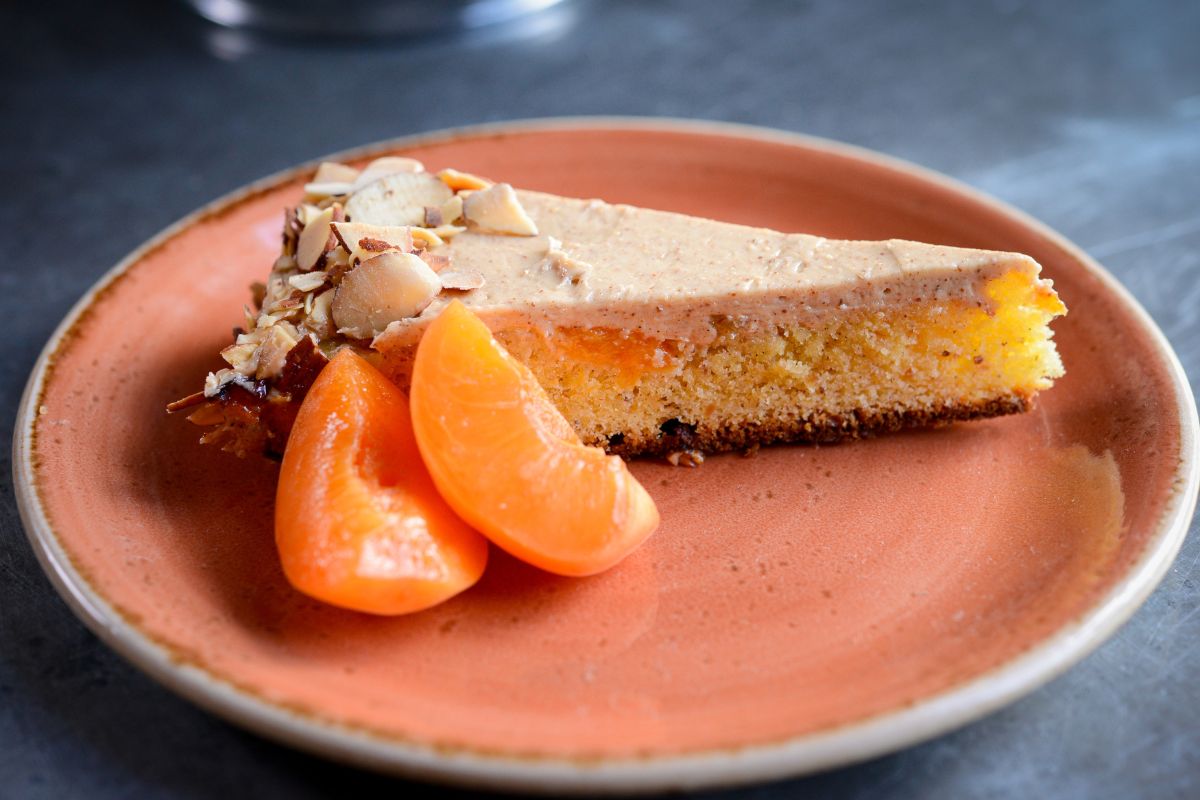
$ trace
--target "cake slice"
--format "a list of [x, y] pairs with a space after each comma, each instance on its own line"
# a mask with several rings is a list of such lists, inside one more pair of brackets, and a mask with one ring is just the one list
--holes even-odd
[[858, 242], [779, 232], [623, 205], [523, 191], [450, 170], [433, 175], [410, 159], [386, 158], [358, 171], [342, 165], [322, 164], [301, 203], [286, 218], [283, 249], [238, 340], [222, 353], [229, 366], [209, 376], [203, 391], [172, 404], [172, 410], [191, 409], [191, 420], [211, 428], [202, 439], [238, 452], [281, 453], [295, 408], [327, 357], [341, 347], [355, 347], [405, 389], [421, 332], [453, 298], [458, 298], [487, 323], [498, 340], [527, 365], [584, 441], [627, 456], [657, 454], [696, 460], [700, 454], [788, 441], [827, 442], [898, 429], [1021, 412], [1064, 371], [1047, 324], [1066, 310], [1034, 260], [1024, 255], [900, 241]]

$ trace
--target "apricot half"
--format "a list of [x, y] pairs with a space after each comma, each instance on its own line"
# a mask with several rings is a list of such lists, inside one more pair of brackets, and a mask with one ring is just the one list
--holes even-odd
[[378, 614], [398, 614], [422, 610], [445, 600], [475, 584], [486, 566], [488, 542], [460, 519], [440, 496], [423, 464], [414, 438], [407, 401], [402, 392], [366, 361], [345, 349], [322, 370], [301, 405], [285, 451], [277, 491], [274, 534], [287, 579], [301, 592], [339, 607]]
[[620, 458], [583, 444], [566, 419], [553, 406], [529, 369], [512, 357], [491, 335], [485, 324], [457, 300], [445, 308], [424, 333], [415, 360], [409, 396], [418, 448], [444, 500], [466, 521], [500, 547], [519, 558], [553, 573], [578, 577], [607, 570], [639, 546], [657, 527], [660, 517], [653, 501]]

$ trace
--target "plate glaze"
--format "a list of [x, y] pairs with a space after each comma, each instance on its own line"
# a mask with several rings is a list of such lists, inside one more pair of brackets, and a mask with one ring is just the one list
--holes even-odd
[[263, 277], [276, 254], [282, 207], [296, 200], [308, 169], [291, 170], [226, 197], [165, 231], [115, 268], [68, 316], [34, 369], [16, 428], [16, 486], [29, 537], [55, 586], [88, 625], [138, 666], [194, 701], [252, 729], [319, 753], [388, 771], [496, 788], [632, 791], [728, 784], [790, 775], [870, 757], [948, 730], [1034, 689], [1090, 652], [1144, 601], [1177, 553], [1196, 502], [1196, 409], [1181, 368], [1154, 324], [1110, 276], [1064, 239], [1018, 213], [931, 172], [831, 142], [736, 126], [621, 120], [562, 120], [490, 126], [400, 140], [336, 157], [349, 160], [396, 152], [531, 188], [841, 238], [898, 238], [1026, 252], [1040, 261], [1071, 312], [1054, 326], [1068, 374], [1026, 415], [835, 446], [765, 448], [752, 457], [719, 456], [693, 471], [640, 461], [633, 468], [658, 502], [664, 524], [643, 549], [608, 574], [570, 580], [538, 572], [496, 551], [481, 583], [449, 603], [411, 617], [382, 620], [324, 606], [291, 590], [277, 565], [270, 528], [276, 466], [198, 447], [196, 428], [162, 412], [166, 402], [195, 390], [239, 321], [249, 282]]

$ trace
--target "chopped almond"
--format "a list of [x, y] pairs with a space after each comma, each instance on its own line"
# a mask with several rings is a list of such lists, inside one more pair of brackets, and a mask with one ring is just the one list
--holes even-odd
[[318, 183], [338, 182], [353, 183], [360, 175], [359, 169], [335, 162], [322, 162], [316, 171], [311, 182]]
[[412, 229], [412, 235], [414, 246], [423, 249], [431, 249], [439, 247], [445, 244], [444, 240], [433, 230], [418, 227]]
[[440, 209], [442, 221], [439, 225], [451, 225], [461, 219], [463, 211], [463, 198], [457, 194], [445, 202]]
[[298, 291], [306, 293], [311, 292], [321, 287], [327, 281], [327, 274], [323, 271], [316, 271], [314, 272], [302, 273], [291, 276], [288, 280], [289, 285]]
[[440, 171], [437, 175], [447, 186], [455, 191], [484, 189], [493, 185], [492, 181], [473, 174], [448, 168]]
[[423, 173], [425, 169], [422, 163], [414, 159], [403, 157], [395, 157], [390, 156], [378, 158], [369, 163], [354, 181], [354, 190], [358, 190], [366, 185], [389, 175], [405, 173]]
[[479, 271], [471, 269], [448, 269], [438, 273], [445, 289], [468, 291], [480, 288], [485, 284], [484, 276]]
[[537, 226], [522, 207], [511, 185], [502, 183], [471, 193], [464, 201], [464, 217], [484, 232], [512, 234], [517, 235], [537, 235]]
[[349, 194], [354, 188], [354, 184], [347, 182], [312, 182], [305, 185], [304, 190], [306, 195], [312, 198], [319, 198], [343, 196]]
[[386, 250], [395, 250], [399, 252], [410, 252], [413, 248], [413, 240], [411, 230], [408, 226], [390, 226], [372, 225], [354, 222], [341, 222], [333, 224], [333, 230], [335, 235], [350, 255], [350, 260], [356, 262], [370, 258]]
[[256, 369], [254, 377], [258, 380], [264, 380], [276, 377], [280, 374], [288, 354], [298, 340], [289, 330], [282, 325], [273, 325], [268, 329], [258, 350]]
[[441, 272], [449, 267], [451, 263], [451, 257], [447, 254], [433, 253], [427, 250], [419, 250], [416, 254], [431, 267], [434, 271], [439, 273], [439, 278]]
[[301, 270], [307, 271], [314, 268], [324, 254], [333, 247], [330, 225], [334, 217], [334, 210], [331, 206], [310, 219], [306, 225], [300, 237], [297, 247], [296, 260]]

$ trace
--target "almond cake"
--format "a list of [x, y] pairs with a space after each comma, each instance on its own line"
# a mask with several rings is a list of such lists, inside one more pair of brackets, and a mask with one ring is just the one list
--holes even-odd
[[339, 348], [354, 347], [405, 389], [422, 331], [454, 297], [488, 323], [496, 338], [529, 368], [584, 441], [622, 455], [668, 455], [674, 462], [697, 463], [705, 452], [748, 449], [776, 442], [828, 442], [898, 429], [1021, 412], [1064, 371], [1047, 323], [1067, 310], [1028, 255], [902, 241], [845, 241], [725, 223], [661, 211], [522, 190], [449, 169], [434, 174], [412, 159], [386, 157], [360, 170], [340, 164], [322, 163], [299, 205], [286, 214], [282, 251], [234, 343], [221, 352], [227, 366], [209, 375], [202, 390], [169, 406], [208, 430], [201, 439], [237, 453], [282, 453], [296, 408], [323, 363]]

